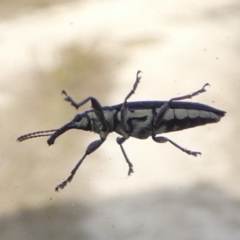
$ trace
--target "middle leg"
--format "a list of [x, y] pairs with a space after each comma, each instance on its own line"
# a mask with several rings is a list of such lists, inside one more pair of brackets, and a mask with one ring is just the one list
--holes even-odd
[[129, 127], [127, 122], [128, 118], [127, 116], [128, 110], [127, 100], [134, 94], [140, 81], [141, 77], [140, 75], [141, 71], [138, 71], [136, 76], [136, 80], [133, 86], [133, 88], [125, 98], [120, 111], [121, 111], [121, 123], [120, 123], [122, 128], [124, 131], [124, 132], [128, 133], [130, 131], [130, 127]]
[[140, 75], [141, 71], [138, 71], [136, 76], [136, 80], [133, 86], [133, 88], [125, 98], [121, 108], [120, 113], [121, 119], [120, 117], [121, 135], [124, 137], [117, 137], [117, 139], [116, 140], [120, 147], [126, 161], [129, 167], [128, 175], [130, 175], [134, 172], [133, 170], [133, 166], [128, 157], [122, 145], [129, 137], [129, 134], [131, 129], [127, 122], [128, 120], [128, 108], [127, 101], [135, 92], [140, 81], [141, 77]]
[[120, 146], [122, 152], [127, 163], [129, 167], [128, 175], [130, 175], [134, 172], [133, 169], [133, 165], [128, 158], [128, 157], [122, 145], [127, 139], [128, 138], [121, 137], [117, 137], [116, 142], [117, 140], [117, 142]]

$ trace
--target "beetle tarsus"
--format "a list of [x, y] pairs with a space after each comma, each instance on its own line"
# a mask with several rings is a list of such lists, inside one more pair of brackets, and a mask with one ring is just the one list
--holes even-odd
[[192, 155], [196, 157], [196, 156], [201, 155], [201, 152], [197, 152], [186, 150], [186, 154], [187, 153], [190, 155]]
[[71, 105], [77, 109], [78, 109], [77, 103], [69, 96], [65, 90], [63, 90], [62, 93], [63, 94], [67, 97], [64, 98], [64, 100], [71, 103]]
[[132, 173], [134, 173], [133, 166], [130, 161], [130, 165], [132, 166], [129, 166], [128, 176], [131, 176]]
[[59, 189], [63, 189], [67, 184], [68, 181], [66, 179], [65, 181], [58, 185], [55, 189], [55, 191], [59, 192]]
[[206, 87], [211, 85], [208, 83], [206, 83], [203, 87], [202, 89], [205, 91], [206, 91], [205, 88]]

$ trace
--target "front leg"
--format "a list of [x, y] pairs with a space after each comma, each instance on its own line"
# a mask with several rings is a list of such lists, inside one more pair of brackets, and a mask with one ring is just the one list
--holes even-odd
[[89, 144], [84, 155], [78, 162], [67, 179], [57, 186], [55, 189], [57, 192], [59, 189], [63, 189], [67, 184], [68, 183], [70, 183], [77, 171], [80, 166], [87, 155], [89, 155], [94, 152], [94, 151], [100, 147], [105, 140], [106, 139], [98, 139], [100, 140], [93, 141], [93, 142]]
[[101, 139], [94, 141], [93, 142], [89, 144], [84, 155], [78, 162], [67, 179], [60, 184], [54, 189], [58, 192], [58, 189], [62, 189], [66, 186], [68, 182], [71, 182], [78, 169], [87, 155], [89, 155], [101, 146], [102, 144], [106, 139], [109, 133], [109, 129], [108, 122], [106, 121], [102, 107], [98, 100], [92, 97], [89, 97], [79, 103], [76, 103], [71, 97], [70, 98], [64, 90], [63, 93], [66, 97], [65, 100], [71, 103], [72, 106], [76, 107], [76, 109], [83, 105], [89, 101], [91, 101], [93, 110], [96, 116], [96, 118], [99, 122], [100, 123], [98, 129], [97, 127], [97, 132], [100, 136]]
[[104, 132], [108, 131], [108, 125], [106, 120], [104, 116], [103, 110], [101, 105], [97, 99], [93, 97], [89, 97], [82, 101], [78, 103], [76, 103], [63, 89], [62, 93], [67, 97], [63, 100], [70, 102], [72, 106], [73, 106], [77, 109], [88, 102], [89, 101], [91, 101], [92, 107], [96, 115], [102, 126], [102, 131]]

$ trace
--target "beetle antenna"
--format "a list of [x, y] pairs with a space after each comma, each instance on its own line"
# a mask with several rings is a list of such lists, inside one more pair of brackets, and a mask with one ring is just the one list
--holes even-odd
[[54, 129], [52, 130], [39, 131], [35, 132], [26, 134], [21, 136], [17, 138], [17, 141], [21, 142], [28, 139], [40, 137], [51, 136], [54, 131], [55, 133], [56, 129]]

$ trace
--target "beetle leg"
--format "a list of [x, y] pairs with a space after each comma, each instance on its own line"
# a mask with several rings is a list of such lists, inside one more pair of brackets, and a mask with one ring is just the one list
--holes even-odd
[[130, 132], [130, 128], [127, 122], [128, 118], [127, 113], [128, 115], [128, 108], [127, 101], [135, 92], [140, 81], [141, 77], [142, 76], [139, 76], [141, 72], [142, 71], [138, 71], [136, 76], [136, 80], [133, 86], [133, 88], [125, 98], [124, 102], [123, 103], [120, 112], [121, 110], [121, 124], [122, 128], [126, 133]]
[[122, 145], [127, 139], [128, 138], [121, 137], [117, 137], [116, 142], [117, 140], [117, 142], [120, 146], [122, 152], [127, 163], [129, 167], [128, 175], [132, 175], [130, 174], [134, 172], [133, 169], [133, 165], [128, 158], [126, 153]]
[[106, 139], [98, 139], [100, 140], [93, 141], [93, 142], [89, 144], [84, 155], [78, 162], [67, 179], [57, 186], [55, 189], [57, 192], [59, 189], [63, 189], [66, 186], [69, 181], [70, 183], [76, 173], [78, 169], [87, 155], [89, 155], [94, 152], [94, 151], [100, 147], [105, 140]]
[[138, 71], [136, 75], [136, 80], [134, 84], [132, 89], [125, 98], [120, 111], [121, 117], [120, 124], [122, 128], [122, 133], [123, 137], [117, 137], [116, 141], [120, 146], [122, 152], [127, 163], [129, 167], [128, 175], [132, 175], [130, 174], [133, 173], [133, 166], [129, 159], [128, 158], [126, 153], [122, 145], [126, 140], [130, 136], [127, 134], [131, 131], [130, 127], [127, 122], [128, 118], [128, 108], [127, 101], [135, 92], [137, 88], [141, 78], [141, 76], [139, 76], [141, 72], [142, 71]]
[[170, 142], [173, 145], [182, 151], [190, 155], [197, 156], [198, 154], [201, 155], [201, 152], [197, 152], [186, 149], [177, 144], [171, 140], [165, 137], [161, 136], [157, 136], [153, 135], [152, 138], [155, 142], [160, 143]]
[[173, 98], [168, 101], [160, 108], [154, 121], [153, 126], [154, 129], [158, 129], [160, 126], [161, 122], [163, 119], [166, 113], [169, 109], [171, 106], [172, 101], [182, 100], [191, 98], [200, 94], [201, 93], [206, 92], [205, 87], [209, 85], [207, 82], [201, 89], [190, 94], [178, 97]]
[[138, 71], [136, 76], [136, 80], [133, 86], [133, 88], [126, 97], [124, 101], [124, 104], [126, 104], [128, 99], [134, 94], [140, 81], [141, 77], [141, 76], [138, 75], [143, 72], [139, 71]]
[[71, 105], [77, 109], [81, 106], [85, 104], [88, 100], [91, 100], [88, 98], [86, 99], [79, 103], [78, 103], [71, 98], [64, 89], [62, 92], [62, 94], [66, 96], [64, 99], [66, 101], [71, 103]]
[[88, 102], [89, 101], [91, 101], [92, 107], [98, 119], [102, 125], [102, 131], [108, 131], [108, 127], [107, 122], [104, 116], [103, 110], [101, 105], [97, 99], [93, 97], [89, 97], [82, 101], [78, 103], [77, 103], [66, 93], [67, 92], [63, 90], [62, 93], [67, 97], [63, 100], [70, 102], [72, 106], [73, 106], [77, 109]]
[[206, 86], [210, 86], [209, 82], [208, 84], [207, 82], [201, 89], [190, 94], [178, 97], [173, 98], [169, 101], [180, 100], [182, 100], [191, 98], [200, 94], [201, 93], [202, 93], [206, 92], [205, 88]]
[[[71, 103], [71, 105], [75, 107], [77, 109], [88, 102], [90, 100], [92, 101], [92, 105], [98, 104], [99, 105], [101, 104], [93, 97], [89, 97], [78, 103], [71, 98], [64, 89], [62, 92], [62, 94], [64, 94], [66, 96], [64, 100]], [[92, 107], [94, 107], [93, 105]]]

